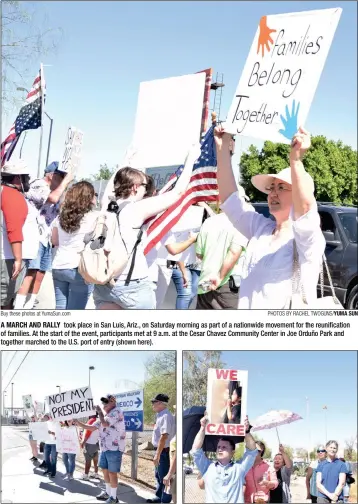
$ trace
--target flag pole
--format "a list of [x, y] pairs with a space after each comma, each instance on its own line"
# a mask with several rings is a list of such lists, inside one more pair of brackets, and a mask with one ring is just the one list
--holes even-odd
[[41, 123], [39, 151], [38, 163], [37, 178], [40, 178], [41, 174], [41, 160], [42, 150], [43, 132], [43, 128], [44, 106], [44, 92], [43, 85], [44, 81], [43, 76], [43, 65], [41, 62], [40, 67], [40, 85], [41, 107]]
[[[212, 127], [216, 128], [215, 127], [217, 126], [217, 114], [214, 110], [211, 115]], [[216, 203], [216, 208], [215, 213], [218, 214], [220, 209], [220, 203], [219, 194]]]

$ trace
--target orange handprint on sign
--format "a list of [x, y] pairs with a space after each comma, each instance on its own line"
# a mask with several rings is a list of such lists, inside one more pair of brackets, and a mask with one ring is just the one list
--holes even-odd
[[277, 31], [274, 29], [270, 29], [267, 25], [267, 16], [263, 16], [260, 21], [259, 26], [260, 31], [259, 36], [258, 42], [257, 53], [258, 55], [261, 45], [262, 51], [262, 56], [264, 56], [264, 52], [265, 46], [268, 53], [270, 50], [269, 42], [273, 43], [273, 39], [271, 37], [271, 33], [272, 33]]

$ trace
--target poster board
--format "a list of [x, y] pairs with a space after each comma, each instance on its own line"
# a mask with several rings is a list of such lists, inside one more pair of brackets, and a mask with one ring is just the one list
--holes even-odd
[[275, 142], [290, 144], [293, 136], [300, 126], [305, 125], [312, 101], [342, 12], [340, 8], [318, 10], [266, 16], [262, 17], [257, 30], [228, 114], [225, 126], [228, 132]]
[[78, 455], [80, 452], [80, 447], [77, 429], [76, 426], [65, 427], [61, 427], [60, 423], [56, 423], [55, 427], [56, 443], [56, 448], [57, 452], [61, 453], [74, 454]]
[[48, 426], [48, 422], [29, 422], [29, 433], [33, 436], [33, 440], [35, 440], [39, 442], [52, 443], [53, 443], [53, 441], [50, 436], [48, 432], [49, 428]]
[[[245, 428], [244, 423], [247, 412], [247, 395], [248, 371], [227, 369], [208, 369], [207, 398], [207, 409], [209, 421], [206, 426], [206, 435], [236, 436], [245, 436]], [[227, 404], [229, 399], [232, 401], [230, 406]]]
[[183, 164], [191, 146], [199, 141], [201, 127], [206, 76], [205, 71], [200, 73], [143, 82], [140, 84], [133, 140], [133, 144], [137, 151], [132, 162], [132, 166], [141, 169], [156, 167], [165, 167]]
[[87, 386], [60, 393], [56, 393], [45, 398], [45, 401], [50, 415], [54, 421], [63, 421], [69, 419], [74, 419], [94, 415], [95, 411], [91, 389]]
[[23, 406], [26, 412], [27, 411], [33, 411], [34, 409], [33, 401], [32, 399], [32, 395], [24, 395], [23, 397], [22, 395]]
[[59, 168], [60, 171], [67, 173], [71, 173], [74, 175], [78, 172], [80, 167], [82, 156], [83, 136], [83, 132], [76, 128], [71, 125], [68, 129], [66, 136], [64, 149]]

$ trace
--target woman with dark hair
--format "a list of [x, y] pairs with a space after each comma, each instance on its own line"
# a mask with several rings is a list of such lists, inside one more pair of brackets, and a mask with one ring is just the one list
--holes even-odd
[[75, 184], [68, 190], [58, 218], [54, 221], [52, 235], [52, 244], [58, 247], [53, 262], [53, 268], [52, 272], [55, 291], [56, 309], [67, 310], [85, 308], [92, 289], [91, 285], [87, 285], [78, 271], [80, 254], [84, 248], [84, 236], [93, 229], [98, 212], [93, 210], [96, 202], [95, 191], [93, 185], [86, 181], [82, 181]]
[[[76, 454], [74, 453], [69, 453], [64, 452], [62, 455], [63, 462], [65, 466], [66, 470], [66, 474], [63, 479], [68, 479], [68, 481], [70, 481], [74, 479], [75, 464]], [[64, 429], [76, 429], [76, 433], [78, 429], [74, 426], [73, 421], [72, 419], [67, 419], [62, 427]]]
[[241, 401], [242, 389], [237, 381], [231, 381], [229, 385], [229, 398], [227, 402], [227, 409], [224, 418], [224, 423], [237, 424], [241, 424]]
[[[152, 180], [142, 171], [130, 167], [121, 168], [114, 177], [114, 200], [110, 204], [112, 210], [108, 214], [108, 232], [104, 247], [105, 251], [115, 250], [116, 239], [123, 241], [129, 256], [128, 262], [124, 270], [111, 284], [101, 285], [95, 285], [94, 292], [94, 301], [97, 309], [155, 309], [156, 305], [153, 282], [150, 281], [147, 261], [144, 252], [144, 247], [141, 235], [142, 226], [149, 218], [157, 215], [170, 207], [177, 202], [184, 193], [188, 185], [194, 163], [201, 153], [199, 145], [192, 148], [188, 155], [182, 172], [173, 189], [162, 194], [147, 197], [147, 191], [154, 195], [154, 185]], [[102, 210], [109, 209], [108, 202], [104, 200]]]

